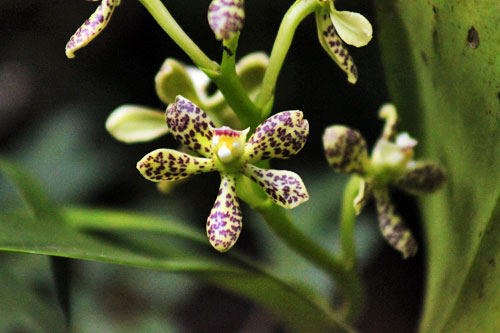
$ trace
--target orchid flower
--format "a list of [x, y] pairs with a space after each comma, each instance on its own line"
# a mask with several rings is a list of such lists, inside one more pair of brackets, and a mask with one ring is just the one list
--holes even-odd
[[359, 214], [370, 198], [374, 197], [378, 215], [380, 230], [390, 245], [402, 253], [404, 259], [413, 256], [417, 251], [417, 244], [410, 231], [404, 223], [390, 199], [389, 192], [389, 186], [395, 186], [411, 194], [430, 193], [435, 191], [445, 182], [445, 175], [443, 169], [437, 164], [429, 161], [414, 161], [414, 148], [418, 142], [406, 133], [397, 133], [398, 118], [395, 107], [390, 103], [381, 108], [379, 115], [386, 121], [382, 136], [377, 142], [370, 158], [367, 152], [366, 142], [359, 132], [344, 126], [335, 125], [327, 128], [323, 137], [323, 142], [327, 160], [330, 166], [336, 171], [355, 175], [361, 177], [359, 192], [353, 203], [357, 214]]
[[205, 112], [189, 100], [181, 96], [177, 96], [174, 103], [170, 104], [166, 112], [166, 122], [169, 130], [183, 146], [202, 157], [191, 155], [171, 149], [158, 149], [144, 156], [137, 164], [138, 171], [147, 179], [154, 182], [178, 180], [197, 174], [215, 171], [220, 172], [221, 180], [218, 195], [206, 223], [207, 235], [212, 246], [220, 252], [228, 251], [238, 239], [242, 226], [242, 215], [236, 192], [237, 181], [241, 177], [247, 177], [259, 185], [274, 203], [287, 209], [293, 208], [307, 201], [309, 197], [302, 179], [295, 173], [289, 171], [258, 168], [253, 164], [259, 161], [274, 158], [286, 159], [298, 153], [305, 144], [309, 129], [308, 122], [303, 119], [302, 111], [285, 111], [272, 116], [259, 125], [250, 139], [246, 140], [249, 129], [238, 131], [225, 126], [217, 129]]
[[347, 11], [337, 11], [334, 5], [334, 0], [318, 0], [323, 5], [316, 12], [316, 21], [319, 39], [322, 46], [328, 54], [347, 75], [348, 81], [353, 84], [357, 82], [358, 72], [353, 60], [344, 44], [352, 45], [356, 47], [366, 46], [372, 37], [373, 30], [369, 21], [361, 14]]

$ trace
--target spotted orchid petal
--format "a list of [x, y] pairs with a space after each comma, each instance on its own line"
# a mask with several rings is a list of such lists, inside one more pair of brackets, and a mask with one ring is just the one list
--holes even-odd
[[212, 246], [217, 250], [221, 252], [227, 252], [236, 242], [242, 229], [242, 215], [238, 200], [236, 196], [236, 175], [221, 173], [221, 182], [217, 198], [208, 218], [206, 227], [207, 235]]
[[217, 40], [229, 40], [231, 39], [242, 30], [244, 23], [245, 17], [244, 4], [244, 0], [212, 0], [208, 9], [208, 20], [210, 28], [214, 33]]
[[303, 113], [300, 111], [283, 111], [272, 116], [258, 126], [255, 132], [245, 146], [245, 152], [246, 160], [250, 163], [271, 158], [276, 158], [287, 159], [296, 154], [302, 149], [306, 141], [309, 130], [309, 125], [307, 120], [303, 119]]
[[[194, 85], [194, 81], [187, 71], [185, 65], [172, 58], [167, 58], [161, 67], [159, 72], [155, 75], [155, 86], [158, 97], [167, 105], [174, 102], [176, 96], [181, 95], [198, 105], [202, 105], [200, 97]], [[206, 77], [204, 73], [197, 69], [196, 70]]]
[[137, 164], [137, 168], [142, 175], [147, 179], [154, 182], [170, 181], [182, 179], [188, 177], [188, 176], [217, 170], [213, 159], [202, 158], [194, 157], [178, 151], [169, 149], [158, 149], [144, 156]]
[[262, 169], [250, 164], [245, 164], [242, 170], [243, 174], [263, 188], [265, 192], [271, 200], [280, 206], [287, 209], [291, 209], [309, 200], [309, 196], [306, 188], [300, 176], [293, 172], [284, 170]]
[[168, 133], [168, 128], [165, 123], [165, 116], [163, 112], [136, 105], [123, 105], [113, 111], [109, 116], [106, 122], [106, 130], [117, 140], [127, 143], [132, 143], [150, 141]]
[[110, 20], [115, 8], [120, 4], [120, 0], [103, 0], [96, 10], [72, 36], [66, 45], [66, 56], [69, 58], [75, 58], [75, 52], [89, 44], [106, 26]]
[[336, 125], [327, 128], [323, 136], [323, 144], [327, 161], [332, 168], [338, 172], [364, 174], [369, 160], [366, 143], [364, 139], [359, 132], [344, 126]]
[[341, 39], [347, 44], [357, 47], [361, 47], [367, 45], [370, 41], [372, 39], [373, 31], [371, 24], [364, 16], [358, 13], [346, 11], [338, 11], [334, 9], [330, 11], [331, 21]]
[[316, 13], [316, 20], [319, 42], [327, 53], [334, 61], [347, 75], [348, 82], [355, 84], [358, 78], [358, 72], [353, 60], [344, 44], [337, 33], [336, 29], [333, 25], [328, 12], [324, 10], [318, 10]]
[[380, 229], [384, 237], [390, 245], [402, 253], [404, 259], [405, 259], [416, 254], [418, 247], [416, 242], [411, 232], [404, 223], [400, 216], [397, 214], [396, 209], [392, 202], [391, 202], [387, 188], [379, 188], [373, 191], [378, 215]]
[[353, 204], [355, 211], [356, 215], [359, 215], [365, 206], [366, 206], [370, 199], [372, 195], [372, 188], [371, 184], [363, 179], [360, 182], [358, 193], [356, 197], [354, 199]]
[[446, 177], [442, 168], [436, 163], [424, 161], [417, 162], [409, 162], [403, 175], [395, 181], [395, 185], [408, 192], [414, 194], [432, 193], [441, 187], [445, 181]]
[[244, 146], [246, 141], [246, 137], [249, 131], [249, 127], [245, 130], [241, 131], [234, 130], [228, 127], [224, 126], [222, 128], [212, 129], [213, 134], [212, 141], [212, 150], [219, 160], [220, 161], [225, 164], [240, 160], [243, 154], [244, 150]]
[[215, 127], [205, 112], [189, 100], [181, 96], [177, 96], [174, 103], [170, 104], [166, 112], [166, 119], [167, 125], [176, 140], [180, 142], [185, 147], [205, 157], [212, 157], [212, 148], [211, 150], [213, 132], [211, 128]]

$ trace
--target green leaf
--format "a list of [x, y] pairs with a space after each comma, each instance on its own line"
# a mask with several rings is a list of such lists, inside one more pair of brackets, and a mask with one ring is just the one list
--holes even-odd
[[[38, 254], [104, 262], [170, 272], [185, 273], [236, 293], [259, 303], [283, 319], [290, 327], [300, 331], [351, 331], [337, 319], [328, 305], [309, 292], [296, 285], [292, 285], [247, 259], [238, 255], [233, 251], [231, 255], [223, 257], [214, 253], [203, 235], [181, 224], [163, 218], [117, 212], [75, 208], [62, 210], [62, 215], [53, 209], [48, 213], [34, 216], [21, 212], [0, 212], [0, 250]], [[26, 176], [17, 166], [2, 162], [0, 168], [15, 177], [16, 185], [20, 186], [20, 192], [24, 194], [29, 207], [36, 211], [41, 210], [39, 205], [42, 201], [50, 207], [55, 208], [41, 192], [33, 179]], [[221, 258], [232, 258], [241, 264], [236, 265], [223, 262]], [[161, 239], [150, 238], [152, 233], [162, 235]], [[189, 246], [194, 243], [203, 245], [205, 249]], [[114, 232], [108, 237], [99, 236], [110, 231]]]
[[427, 288], [421, 327], [421, 332], [465, 331], [495, 332], [500, 330], [500, 271], [497, 266], [500, 261], [500, 213], [500, 182], [496, 181], [500, 170], [500, 56], [500, 20], [498, 2], [493, 0], [475, 1], [444, 0], [424, 1], [383, 0], [377, 2], [382, 55], [392, 96], [399, 110], [403, 112], [403, 124], [418, 124], [419, 139], [425, 151], [425, 157], [439, 161], [446, 167], [448, 182], [443, 190], [422, 200], [422, 206], [428, 250]]
[[65, 332], [65, 320], [62, 312], [52, 304], [49, 304], [33, 290], [33, 288], [19, 279], [9, 271], [8, 267], [0, 266], [0, 331], [5, 332], [21, 331]]

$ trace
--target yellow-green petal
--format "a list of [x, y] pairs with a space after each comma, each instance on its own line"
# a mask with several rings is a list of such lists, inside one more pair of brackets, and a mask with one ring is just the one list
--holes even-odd
[[69, 58], [74, 58], [76, 51], [90, 43], [106, 26], [110, 20], [115, 8], [120, 4], [120, 0], [103, 0], [96, 10], [72, 36], [66, 45], [66, 56]]
[[377, 209], [380, 230], [384, 237], [391, 246], [402, 253], [404, 259], [415, 255], [418, 249], [417, 244], [411, 232], [404, 223], [400, 216], [397, 214], [396, 209], [390, 199], [388, 191], [386, 188], [380, 189], [374, 189], [374, 196]]
[[372, 195], [372, 191], [371, 184], [363, 179], [360, 180], [360, 181], [358, 193], [356, 197], [354, 199], [353, 204], [356, 215], [359, 215], [365, 206], [366, 206], [370, 199]]
[[192, 101], [196, 104], [201, 105], [201, 102], [191, 77], [186, 70], [185, 66], [173, 58], [168, 58], [162, 65], [159, 71], [155, 77], [155, 86], [157, 94], [161, 101], [167, 105], [174, 102], [177, 95], [181, 95]]
[[330, 13], [331, 20], [340, 38], [347, 44], [357, 47], [361, 47], [367, 45], [370, 41], [372, 39], [373, 31], [371, 24], [363, 15], [354, 12], [333, 10]]
[[339, 125], [334, 125], [327, 128], [323, 136], [323, 145], [327, 161], [332, 168], [336, 171], [344, 173], [349, 173], [364, 174], [369, 160], [366, 143], [364, 139], [360, 133], [347, 127]]
[[236, 242], [242, 229], [242, 215], [238, 199], [236, 195], [236, 175], [230, 174], [225, 174], [221, 173], [221, 181], [218, 195], [208, 218], [206, 226], [207, 235], [212, 246], [217, 250], [221, 252], [227, 252]]
[[245, 159], [250, 163], [271, 158], [277, 158], [286, 159], [298, 153], [304, 147], [309, 131], [309, 125], [307, 120], [303, 119], [303, 113], [300, 111], [283, 111], [272, 116], [258, 126], [256, 130], [248, 142], [245, 147]]
[[284, 170], [262, 169], [250, 164], [246, 164], [242, 169], [242, 173], [263, 188], [268, 197], [274, 202], [283, 208], [290, 209], [294, 208], [309, 200], [309, 196], [306, 188], [300, 176], [293, 172]]
[[390, 103], [387, 103], [382, 106], [379, 111], [379, 118], [385, 120], [385, 124], [381, 138], [390, 141], [394, 140], [398, 131], [399, 121], [396, 109], [394, 105]]
[[416, 162], [412, 162], [408, 163], [407, 167], [403, 174], [393, 183], [405, 191], [414, 194], [420, 194], [431, 193], [437, 190], [444, 184], [446, 177], [443, 168], [436, 163], [425, 161], [420, 161]]
[[196, 105], [182, 96], [177, 96], [174, 103], [170, 104], [166, 112], [166, 122], [169, 129], [175, 139], [188, 149], [208, 158], [212, 157], [212, 130], [215, 126], [208, 117], [207, 114]]
[[168, 132], [168, 128], [165, 122], [165, 117], [164, 112], [136, 105], [123, 105], [113, 111], [109, 116], [106, 122], [106, 130], [117, 140], [127, 143], [132, 143], [150, 141], [164, 135]]
[[137, 168], [142, 175], [147, 179], [154, 182], [170, 181], [182, 179], [192, 175], [213, 171], [217, 170], [213, 159], [201, 158], [191, 156], [187, 154], [170, 149], [158, 149], [144, 156], [137, 164]]
[[316, 20], [318, 36], [321, 46], [334, 61], [347, 75], [348, 82], [355, 84], [358, 77], [358, 72], [353, 60], [344, 44], [338, 35], [332, 23], [328, 12], [324, 10], [318, 10], [316, 13]]

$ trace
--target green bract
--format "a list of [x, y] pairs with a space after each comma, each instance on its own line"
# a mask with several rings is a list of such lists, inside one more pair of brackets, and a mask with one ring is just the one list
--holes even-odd
[[207, 221], [207, 234], [213, 247], [222, 252], [229, 250], [235, 243], [240, 233], [242, 225], [242, 215], [236, 193], [236, 182], [239, 177], [246, 176], [259, 185], [273, 202], [287, 209], [293, 208], [308, 200], [309, 196], [302, 180], [297, 174], [287, 171], [258, 168], [250, 163], [275, 157], [285, 159], [294, 155], [300, 151], [306, 142], [309, 126], [300, 111], [284, 111], [269, 118], [260, 125], [247, 142], [246, 137], [248, 130], [237, 131], [225, 126], [217, 129], [205, 112], [189, 100], [181, 96], [177, 96], [176, 100], [166, 110], [166, 122], [169, 130], [183, 146], [202, 157], [194, 156], [171, 149], [158, 149], [144, 156], [137, 164], [137, 168], [144, 177], [155, 182], [178, 180], [196, 174], [214, 171], [218, 171], [222, 177], [218, 196]]
[[410, 231], [405, 225], [391, 201], [389, 194], [389, 185], [394, 185], [410, 193], [429, 193], [435, 191], [443, 184], [445, 177], [443, 170], [440, 166], [431, 162], [413, 161], [414, 149], [417, 142], [406, 133], [397, 134], [397, 114], [393, 105], [387, 104], [381, 108], [379, 115], [387, 121], [382, 134], [369, 158], [365, 141], [359, 132], [344, 126], [335, 125], [327, 128], [323, 137], [323, 142], [327, 160], [331, 167], [338, 172], [354, 174], [362, 178], [358, 194], [353, 203], [355, 210], [359, 214], [371, 196], [375, 199], [381, 232], [389, 244], [401, 252], [404, 258], [415, 255], [417, 249], [417, 245]]

